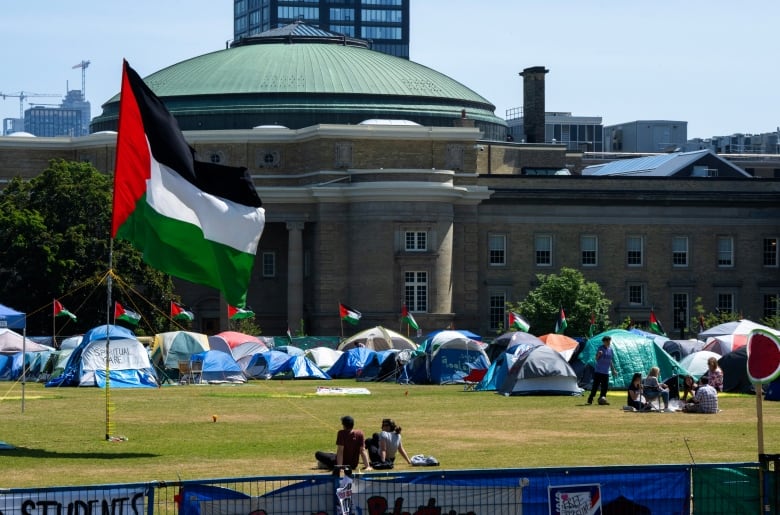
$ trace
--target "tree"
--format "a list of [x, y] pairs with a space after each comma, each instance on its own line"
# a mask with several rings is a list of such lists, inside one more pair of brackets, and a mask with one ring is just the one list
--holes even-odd
[[[111, 178], [101, 173], [88, 163], [53, 160], [43, 172], [28, 182], [15, 177], [0, 194], [0, 246], [3, 250], [0, 260], [0, 300], [28, 314], [27, 326], [29, 334], [49, 334], [52, 329], [52, 299], [60, 299], [79, 319], [63, 331], [71, 333], [81, 332], [108, 321], [105, 282], [108, 271], [112, 198]], [[124, 241], [116, 240], [113, 245], [113, 270], [120, 280], [114, 293], [119, 301], [128, 303], [123, 297], [135, 296], [133, 304], [149, 303], [156, 307], [167, 306], [172, 296], [173, 284], [169, 277], [145, 265], [139, 253]], [[168, 313], [150, 308], [143, 311], [144, 321], [141, 331], [157, 332], [163, 325]]]
[[577, 270], [563, 267], [557, 274], [537, 274], [538, 286], [528, 294], [525, 299], [515, 304], [507, 303], [507, 309], [521, 313], [530, 323], [532, 333], [538, 335], [553, 332], [561, 309], [565, 312], [568, 325], [565, 334], [577, 336], [587, 336], [590, 327], [592, 314], [595, 320], [596, 334], [610, 327], [608, 312], [612, 302], [605, 297], [598, 283], [586, 281], [584, 276]]

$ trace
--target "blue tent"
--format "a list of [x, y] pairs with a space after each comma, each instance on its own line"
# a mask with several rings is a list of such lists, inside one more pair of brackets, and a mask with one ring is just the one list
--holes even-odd
[[354, 378], [362, 373], [362, 369], [366, 366], [370, 359], [376, 352], [366, 347], [355, 347], [345, 351], [338, 359], [328, 370], [328, 374], [334, 379], [341, 378]]
[[252, 355], [243, 371], [248, 379], [330, 379], [329, 375], [323, 371], [310, 360], [302, 355], [293, 355], [275, 350], [272, 350]]
[[242, 383], [247, 380], [241, 367], [230, 354], [217, 350], [210, 350], [191, 355], [191, 362], [197, 362], [202, 363], [202, 371], [200, 374], [200, 381], [211, 383]]
[[26, 314], [15, 310], [0, 303], [0, 328], [21, 329], [26, 329]]
[[84, 335], [80, 344], [70, 355], [62, 374], [46, 383], [46, 387], [69, 386], [91, 386], [106, 387], [106, 349], [109, 354], [109, 376], [111, 387], [126, 388], [157, 387], [158, 385], [147, 351], [130, 330], [117, 325], [101, 325], [90, 330]]

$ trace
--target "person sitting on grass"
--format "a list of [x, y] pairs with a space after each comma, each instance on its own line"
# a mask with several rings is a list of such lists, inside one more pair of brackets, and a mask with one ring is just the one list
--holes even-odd
[[707, 376], [700, 377], [700, 385], [697, 389], [693, 399], [682, 409], [686, 412], [691, 413], [702, 413], [713, 414], [718, 412], [718, 393], [716, 389], [709, 385], [709, 381]]
[[634, 373], [627, 392], [627, 405], [633, 408], [637, 411], [645, 411], [649, 410], [649, 405], [645, 402], [645, 398], [643, 396], [642, 377], [642, 373]]

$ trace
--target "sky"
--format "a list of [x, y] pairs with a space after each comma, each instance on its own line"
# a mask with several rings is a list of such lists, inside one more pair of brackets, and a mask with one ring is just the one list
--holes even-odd
[[[546, 110], [601, 117], [605, 126], [642, 119], [688, 121], [688, 138], [775, 131], [780, 124], [780, 49], [775, 25], [780, 17], [780, 1], [768, 0], [742, 4], [724, 0], [635, 0], [411, 0], [410, 31], [410, 59], [440, 72], [469, 87], [496, 106], [495, 114], [504, 118], [508, 109], [522, 106], [522, 78], [517, 74], [529, 66], [543, 66], [550, 71], [546, 76]], [[26, 98], [25, 103], [58, 104], [67, 89], [81, 89], [82, 69], [72, 67], [87, 60], [85, 90], [94, 117], [102, 113], [101, 105], [119, 92], [123, 57], [142, 77], [189, 58], [225, 48], [232, 37], [233, 0], [213, 0], [108, 2], [95, 0], [2, 0], [0, 59], [0, 93], [56, 95]], [[19, 97], [0, 98], [0, 118], [19, 117]]]

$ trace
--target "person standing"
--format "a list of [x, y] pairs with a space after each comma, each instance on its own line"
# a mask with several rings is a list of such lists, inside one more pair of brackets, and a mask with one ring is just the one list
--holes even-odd
[[611, 346], [611, 336], [604, 336], [602, 339], [602, 344], [597, 351], [595, 358], [595, 369], [592, 387], [587, 403], [591, 405], [597, 392], [600, 388], [600, 396], [598, 401], [600, 405], [610, 405], [606, 397], [609, 385], [609, 377], [610, 371], [616, 374], [616, 371], [613, 362], [614, 355]]
[[354, 418], [348, 415], [341, 417], [342, 429], [338, 431], [336, 441], [337, 450], [336, 453], [317, 451], [315, 457], [320, 465], [329, 470], [333, 470], [338, 466], [348, 466], [353, 470], [357, 470], [361, 457], [364, 465], [364, 470], [368, 471], [373, 470], [370, 465], [368, 454], [365, 445], [365, 437], [363, 432], [354, 428]]

